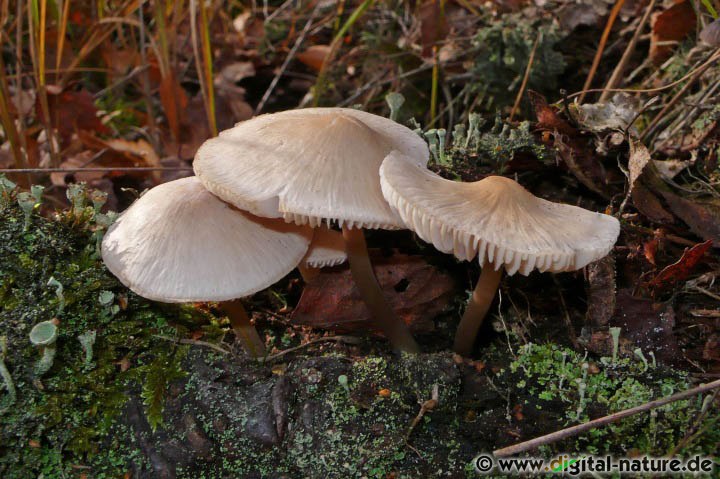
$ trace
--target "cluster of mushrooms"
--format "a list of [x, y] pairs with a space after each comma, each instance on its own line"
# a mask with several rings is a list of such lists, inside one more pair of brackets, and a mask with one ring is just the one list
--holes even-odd
[[373, 326], [384, 333], [395, 349], [410, 352], [420, 351], [406, 324], [392, 312], [375, 278], [368, 255], [363, 229], [410, 229], [439, 250], [467, 261], [477, 257], [483, 270], [457, 331], [454, 348], [459, 354], [468, 354], [497, 290], [502, 273], [556, 272], [577, 270], [609, 253], [617, 238], [620, 225], [615, 218], [573, 206], [553, 203], [536, 197], [512, 180], [494, 175], [470, 184], [446, 180], [427, 169], [429, 150], [423, 138], [393, 120], [353, 109], [336, 108], [309, 108], [259, 116], [239, 124], [204, 143], [194, 158], [194, 176], [153, 187], [125, 211], [106, 233], [102, 246], [102, 257], [109, 270], [136, 294], [162, 302], [219, 302], [249, 354], [261, 358], [266, 348], [238, 299], [270, 286], [297, 267], [306, 279], [320, 268], [348, 261], [358, 290], [373, 315]]

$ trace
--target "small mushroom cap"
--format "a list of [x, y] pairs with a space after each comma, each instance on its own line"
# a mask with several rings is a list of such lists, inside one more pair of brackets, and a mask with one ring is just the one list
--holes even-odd
[[314, 229], [314, 235], [308, 251], [302, 261], [303, 264], [308, 267], [319, 268], [335, 266], [344, 263], [347, 259], [347, 255], [345, 249], [345, 240], [340, 232], [329, 229], [327, 226], [323, 225]]
[[55, 343], [58, 335], [58, 327], [51, 321], [43, 321], [36, 324], [31, 330], [29, 336], [31, 343], [36, 346], [47, 346]]
[[382, 190], [389, 203], [397, 210], [406, 224], [424, 240], [431, 243], [440, 251], [453, 254], [461, 260], [470, 260], [477, 256], [481, 264], [487, 259], [497, 270], [503, 265], [510, 276], [518, 271], [527, 276], [533, 269], [555, 272], [576, 270], [608, 254], [619, 235], [619, 222], [615, 218], [569, 205], [554, 203], [534, 196], [513, 180], [497, 176], [491, 176], [477, 182], [463, 183], [447, 180], [407, 160], [400, 153], [392, 152], [385, 160], [380, 170]]
[[385, 156], [392, 150], [398, 150], [420, 165], [427, 164], [429, 153], [424, 140], [407, 128], [389, 119], [357, 110], [342, 108], [310, 108], [263, 115], [241, 123], [204, 143], [198, 151], [193, 164], [195, 172], [209, 191], [241, 209], [263, 217], [282, 217], [297, 224], [319, 225], [323, 220], [351, 228], [374, 228], [395, 229], [404, 227], [403, 223], [387, 204], [381, 193], [378, 170]]
[[310, 228], [287, 224], [281, 220], [261, 218], [234, 209], [208, 192], [195, 176], [169, 182], [152, 188], [125, 211], [106, 233], [102, 245], [102, 257], [109, 270], [118, 277], [123, 284], [141, 296], [163, 302], [223, 301], [250, 295], [271, 285], [295, 268], [308, 249], [312, 233]]

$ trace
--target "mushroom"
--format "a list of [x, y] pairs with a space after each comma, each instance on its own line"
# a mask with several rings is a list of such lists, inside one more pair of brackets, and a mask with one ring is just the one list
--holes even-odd
[[42, 357], [36, 364], [34, 370], [36, 377], [40, 378], [49, 371], [53, 364], [56, 351], [56, 342], [58, 335], [57, 320], [50, 320], [37, 323], [31, 330], [29, 336], [30, 342], [41, 349], [42, 353]]
[[393, 152], [385, 159], [380, 170], [382, 192], [406, 223], [423, 240], [431, 243], [440, 251], [453, 254], [461, 260], [471, 260], [477, 256], [482, 268], [481, 275], [456, 333], [454, 347], [457, 353], [466, 355], [470, 352], [478, 331], [495, 295], [504, 269], [510, 275], [519, 272], [526, 276], [534, 269], [544, 272], [560, 272], [577, 270], [609, 253], [619, 234], [619, 222], [614, 217], [589, 211], [575, 206], [555, 203], [536, 197], [512, 179], [492, 175], [474, 183], [464, 183], [447, 180], [424, 168], [397, 152]]
[[264, 345], [238, 298], [248, 296], [273, 284], [295, 268], [308, 249], [312, 232], [310, 228], [287, 224], [281, 220], [261, 218], [236, 210], [209, 193], [195, 176], [169, 182], [152, 188], [126, 210], [105, 234], [102, 245], [102, 257], [107, 267], [126, 286], [140, 296], [162, 302], [174, 303], [216, 301], [227, 315], [236, 334], [240, 338], [249, 354], [256, 358], [264, 355]]
[[335, 222], [341, 227], [351, 271], [362, 297], [372, 313], [375, 327], [381, 330], [397, 349], [414, 352], [419, 350], [403, 321], [397, 318], [385, 299], [372, 270], [362, 229], [400, 229], [405, 227], [402, 221], [386, 202], [381, 193], [378, 170], [385, 156], [393, 150], [398, 150], [420, 166], [427, 164], [429, 154], [425, 142], [409, 129], [383, 117], [352, 109], [338, 108], [309, 108], [259, 116], [239, 124], [203, 144], [197, 153], [194, 162], [195, 172], [207, 189], [222, 199], [256, 215], [268, 217], [282, 217], [297, 224], [308, 224], [314, 227]]
[[305, 282], [309, 282], [319, 274], [320, 268], [336, 266], [341, 264], [347, 261], [344, 239], [341, 233], [330, 229], [327, 225], [322, 225], [314, 230], [313, 238], [307, 253], [298, 266], [298, 268]]

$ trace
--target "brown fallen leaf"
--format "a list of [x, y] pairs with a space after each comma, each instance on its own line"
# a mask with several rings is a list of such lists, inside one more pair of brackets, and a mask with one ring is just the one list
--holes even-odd
[[425, 0], [419, 7], [418, 17], [420, 24], [420, 44], [422, 48], [422, 57], [429, 58], [433, 56], [433, 48], [439, 40], [443, 39], [447, 36], [449, 29], [441, 1], [437, 0]]
[[668, 190], [662, 190], [661, 193], [667, 203], [670, 210], [679, 218], [689, 226], [691, 231], [705, 240], [711, 240], [716, 247], [720, 245], [720, 202], [712, 199], [706, 200], [697, 199], [691, 200], [686, 199]]
[[180, 134], [180, 126], [184, 118], [184, 112], [189, 100], [182, 87], [173, 73], [169, 73], [161, 79], [159, 90], [161, 103], [171, 131], [175, 138], [179, 138]]
[[651, 20], [652, 30], [649, 55], [651, 60], [657, 65], [666, 59], [671, 55], [674, 48], [687, 36], [695, 30], [697, 21], [695, 11], [692, 2], [685, 0], [676, 0], [675, 4], [663, 11], [653, 15]]
[[643, 253], [648, 262], [654, 266], [656, 266], [656, 261], [655, 257], [658, 249], [659, 241], [657, 237], [653, 238], [653, 239], [643, 243]]
[[660, 201], [642, 182], [638, 182], [631, 191], [631, 196], [633, 204], [638, 211], [644, 216], [655, 223], [674, 223], [674, 216], [665, 209]]
[[[104, 134], [110, 133], [109, 129], [103, 124], [98, 116], [98, 110], [95, 105], [93, 96], [85, 90], [77, 91], [57, 91], [48, 87], [48, 105], [51, 122], [65, 145], [69, 140], [71, 135], [78, 130], [84, 130]], [[37, 118], [42, 118], [42, 109], [38, 99], [35, 106]]]
[[[387, 258], [373, 258], [374, 269], [380, 285], [393, 310], [407, 323], [414, 332], [428, 332], [434, 329], [433, 319], [444, 309], [453, 295], [455, 284], [450, 276], [441, 272], [420, 257], [397, 254]], [[292, 315], [294, 322], [314, 327], [343, 331], [366, 330], [370, 329], [370, 312], [362, 300], [348, 269], [325, 269], [305, 287], [299, 302]]]
[[656, 290], [668, 289], [676, 284], [685, 280], [699, 263], [705, 254], [712, 246], [712, 241], [708, 241], [700, 243], [686, 250], [678, 261], [668, 266], [661, 271], [649, 282], [649, 286]]
[[635, 183], [638, 179], [651, 159], [650, 153], [646, 146], [638, 139], [634, 138], [630, 138], [630, 155], [628, 164], [629, 176], [629, 191], [633, 188]]
[[538, 120], [537, 129], [549, 131], [553, 133], [548, 140], [551, 147], [555, 148], [563, 162], [578, 181], [595, 193], [606, 199], [610, 198], [607, 189], [607, 181], [605, 171], [602, 165], [598, 160], [591, 142], [566, 120], [562, 118], [554, 108], [548, 105], [544, 97], [536, 92], [529, 90], [528, 95]]

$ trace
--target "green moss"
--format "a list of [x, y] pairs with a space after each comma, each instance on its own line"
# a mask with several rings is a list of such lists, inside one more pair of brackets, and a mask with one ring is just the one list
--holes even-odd
[[[519, 398], [529, 410], [563, 411], [560, 418], [567, 426], [593, 418], [627, 409], [693, 387], [686, 373], [662, 367], [648, 368], [635, 358], [620, 358], [614, 363], [608, 358], [602, 358], [599, 362], [591, 364], [588, 359], [571, 350], [553, 344], [539, 345], [530, 343], [520, 348], [518, 358], [499, 376], [517, 390]], [[677, 401], [656, 409], [649, 413], [632, 416], [603, 428], [597, 428], [561, 447], [566, 452], [613, 453], [626, 454], [630, 452], [652, 455], [665, 455], [679, 443], [700, 412], [703, 396]], [[707, 428], [706, 432], [684, 448], [684, 452], [716, 453], [720, 438], [716, 426], [720, 421], [720, 413], [709, 415], [702, 427]]]
[[[43, 474], [45, 478], [61, 477], [70, 471], [71, 465], [93, 463], [112, 477], [122, 476], [126, 469], [127, 459], [105, 454], [110, 449], [102, 445], [111, 440], [108, 433], [127, 400], [127, 390], [164, 368], [153, 361], [160, 357], [172, 362], [177, 355], [171, 343], [156, 338], [157, 333], [172, 336], [188, 322], [188, 318], [201, 316], [197, 311], [186, 308], [161, 306], [138, 297], [121, 285], [104, 267], [96, 254], [93, 233], [97, 230], [92, 207], [82, 208], [75, 213], [61, 213], [51, 220], [32, 214], [29, 229], [24, 232], [24, 215], [14, 200], [15, 191], [5, 191], [0, 200], [0, 330], [7, 339], [7, 351], [4, 361], [16, 386], [16, 403], [0, 415], [0, 476], [7, 479], [34, 477]], [[56, 355], [51, 369], [40, 379], [32, 371], [40, 353], [29, 341], [28, 334], [34, 324], [57, 318], [59, 332]], [[91, 361], [78, 338], [95, 330]], [[151, 409], [162, 408], [163, 382], [153, 392]], [[6, 400], [6, 390], [0, 390], [0, 403]]]
[[491, 110], [511, 105], [518, 90], [528, 64], [535, 42], [539, 39], [528, 81], [528, 88], [537, 91], [553, 95], [557, 94], [557, 80], [566, 68], [566, 62], [557, 48], [563, 37], [558, 26], [546, 20], [532, 20], [521, 14], [509, 14], [483, 28], [479, 29], [473, 40], [474, 49], [473, 56], [475, 60], [471, 70], [474, 75], [473, 81], [476, 91], [481, 97], [480, 105], [485, 105]]

